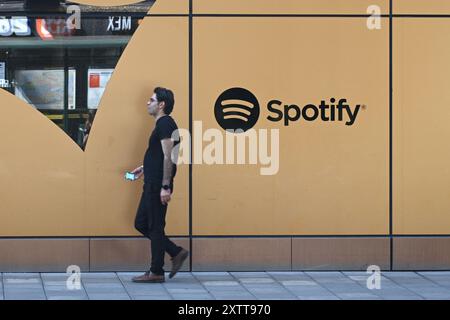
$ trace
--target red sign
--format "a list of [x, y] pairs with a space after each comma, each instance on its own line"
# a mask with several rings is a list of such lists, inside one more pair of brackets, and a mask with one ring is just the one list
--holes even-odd
[[100, 86], [100, 74], [91, 74], [89, 80], [89, 87], [92, 88], [99, 88]]

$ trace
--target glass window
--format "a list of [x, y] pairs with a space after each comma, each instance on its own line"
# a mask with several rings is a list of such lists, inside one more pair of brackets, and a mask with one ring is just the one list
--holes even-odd
[[[64, 69], [48, 69], [46, 70], [16, 70], [14, 74], [14, 78], [13, 82], [15, 95], [27, 102], [35, 108], [45, 110], [64, 110], [64, 98], [65, 90]], [[68, 73], [68, 99], [67, 104], [69, 110], [73, 110], [76, 108], [75, 97], [76, 93], [75, 89], [76, 85], [76, 73], [74, 69], [70, 69]]]
[[[0, 1], [0, 88], [13, 94], [41, 112], [70, 136], [81, 148], [85, 148], [88, 136], [103, 94], [120, 57], [140, 22], [148, 12], [154, 1], [145, 1], [121, 7], [99, 7], [79, 5], [82, 17], [79, 28], [67, 23], [71, 17], [66, 8], [71, 2], [42, 0], [33, 2], [27, 1]], [[109, 17], [108, 10], [114, 10]], [[42, 17], [38, 16], [45, 11]]]

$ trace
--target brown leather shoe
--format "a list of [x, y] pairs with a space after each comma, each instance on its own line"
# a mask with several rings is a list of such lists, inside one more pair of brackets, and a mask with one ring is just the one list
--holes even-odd
[[165, 282], [165, 276], [163, 275], [157, 275], [150, 272], [147, 272], [143, 275], [132, 278], [132, 281], [138, 283], [161, 283]]
[[172, 258], [172, 269], [169, 275], [169, 278], [173, 278], [180, 269], [187, 257], [188, 257], [189, 253], [187, 250], [183, 249], [182, 249], [179, 254]]

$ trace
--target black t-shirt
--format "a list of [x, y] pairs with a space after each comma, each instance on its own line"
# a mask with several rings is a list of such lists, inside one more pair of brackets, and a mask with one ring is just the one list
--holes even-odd
[[[165, 115], [157, 120], [155, 127], [150, 137], [148, 148], [144, 157], [144, 183], [149, 183], [162, 184], [163, 176], [164, 154], [162, 149], [161, 140], [172, 137], [173, 132], [177, 130], [178, 128], [172, 117]], [[173, 164], [172, 178], [175, 177], [176, 171], [176, 163]], [[179, 142], [179, 138], [177, 138], [178, 141], [174, 141], [174, 148]], [[174, 135], [174, 137], [178, 137], [178, 131]]]

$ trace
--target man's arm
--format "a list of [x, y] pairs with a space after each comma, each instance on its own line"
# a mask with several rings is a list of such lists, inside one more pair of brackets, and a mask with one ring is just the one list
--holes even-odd
[[[171, 158], [171, 153], [173, 148], [173, 144], [174, 144], [172, 140], [168, 138], [161, 140], [162, 148], [164, 154], [163, 173], [163, 178], [162, 185], [169, 185], [172, 179], [173, 171], [172, 173], [173, 165]], [[165, 205], [171, 200], [171, 196], [172, 190], [166, 190], [162, 188], [160, 194], [162, 204]]]
[[163, 179], [162, 184], [165, 185], [170, 185], [171, 181], [172, 181], [173, 169], [173, 163], [171, 159], [172, 150], [174, 145], [174, 143], [171, 139], [167, 138], [162, 140], [161, 139], [162, 149], [164, 154], [163, 175]]

